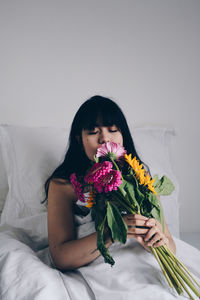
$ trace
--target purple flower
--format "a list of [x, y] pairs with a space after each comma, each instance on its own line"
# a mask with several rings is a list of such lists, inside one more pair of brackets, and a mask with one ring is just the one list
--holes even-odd
[[83, 193], [82, 186], [77, 180], [76, 174], [74, 173], [73, 172], [70, 176], [70, 181], [73, 186], [78, 199], [82, 202], [85, 202], [85, 198]]
[[96, 157], [109, 156], [109, 157], [115, 159], [113, 160], [118, 160], [126, 154], [126, 151], [123, 146], [122, 146], [118, 143], [111, 142], [107, 142], [103, 144], [102, 145], [102, 146], [97, 149], [97, 152]]
[[112, 163], [108, 161], [105, 161], [101, 163], [95, 163], [91, 168], [89, 172], [84, 178], [85, 182], [91, 184], [95, 182], [97, 182], [99, 177], [103, 176], [112, 170], [113, 165], [112, 164]]
[[118, 186], [120, 186], [122, 182], [121, 177], [121, 172], [116, 170], [112, 170], [113, 165], [112, 163], [108, 161], [103, 161], [105, 162], [94, 164], [87, 175], [84, 178], [85, 182], [94, 185], [94, 189], [96, 189], [98, 193], [100, 193], [104, 191], [106, 193], [110, 192], [113, 190], [117, 190]]
[[111, 170], [111, 171], [104, 175], [99, 177], [97, 182], [94, 183], [94, 188], [100, 193], [104, 191], [106, 193], [110, 192], [113, 190], [117, 190], [118, 187], [122, 184], [121, 175], [120, 171], [115, 170]]

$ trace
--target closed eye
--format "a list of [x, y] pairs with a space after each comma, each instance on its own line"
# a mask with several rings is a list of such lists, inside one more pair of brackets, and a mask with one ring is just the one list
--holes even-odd
[[114, 133], [119, 131], [118, 127], [114, 125], [113, 126], [109, 126], [108, 128], [109, 132]]
[[98, 133], [98, 131], [92, 131], [87, 133], [90, 135], [94, 135]]

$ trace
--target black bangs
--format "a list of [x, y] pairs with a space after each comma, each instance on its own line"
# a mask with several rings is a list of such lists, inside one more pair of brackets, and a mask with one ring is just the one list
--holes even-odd
[[77, 114], [76, 118], [79, 122], [79, 128], [77, 128], [79, 132], [80, 133], [82, 129], [89, 130], [91, 130], [98, 126], [110, 126], [115, 125], [119, 128], [117, 129], [122, 129], [123, 119], [122, 115], [123, 115], [119, 107], [112, 100], [99, 96], [94, 96], [83, 104]]
[[85, 117], [82, 123], [82, 129], [87, 130], [92, 130], [96, 127], [101, 126], [111, 126], [115, 125], [120, 129], [119, 115], [118, 117], [117, 114], [112, 112], [106, 111], [106, 113], [100, 112], [101, 111], [96, 111], [95, 113], [93, 112]]

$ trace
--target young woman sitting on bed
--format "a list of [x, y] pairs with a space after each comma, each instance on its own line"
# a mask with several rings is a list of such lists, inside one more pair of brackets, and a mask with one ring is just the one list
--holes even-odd
[[[78, 268], [92, 262], [101, 254], [97, 249], [97, 233], [95, 232], [81, 238], [77, 238], [75, 222], [75, 215], [79, 207], [76, 205], [77, 199], [72, 185], [69, 180], [70, 175], [75, 172], [78, 175], [84, 175], [91, 163], [98, 147], [102, 144], [109, 141], [118, 143], [124, 146], [128, 153], [131, 153], [139, 159], [125, 118], [121, 110], [116, 103], [109, 99], [99, 96], [94, 96], [82, 104], [75, 116], [72, 125], [69, 140], [69, 146], [63, 163], [55, 170], [46, 183], [46, 190], [48, 201], [48, 233], [50, 252], [55, 266], [61, 270], [70, 270]], [[175, 244], [165, 222], [165, 234], [162, 230], [162, 225], [154, 219], [149, 219], [140, 215], [125, 215], [124, 220], [128, 227], [127, 238], [135, 239], [147, 250], [150, 245], [157, 247], [166, 244], [175, 252]], [[105, 237], [107, 248], [112, 244], [108, 231], [105, 231]], [[142, 226], [146, 228], [139, 228]]]

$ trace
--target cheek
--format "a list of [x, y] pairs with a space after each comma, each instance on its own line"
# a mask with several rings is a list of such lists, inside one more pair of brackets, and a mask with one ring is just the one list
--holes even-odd
[[117, 138], [117, 143], [119, 143], [122, 147], [123, 145], [123, 137], [121, 133], [120, 132]]
[[96, 154], [96, 148], [94, 146], [94, 142], [93, 144], [90, 138], [86, 138], [83, 140], [83, 144], [84, 150], [86, 154], [89, 158], [89, 159], [93, 159], [94, 154]]
[[89, 148], [89, 142], [87, 138], [86, 137], [83, 141], [83, 146], [85, 151], [87, 152]]

